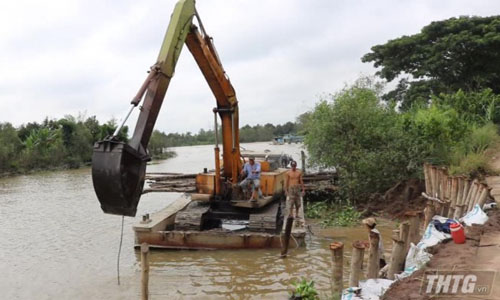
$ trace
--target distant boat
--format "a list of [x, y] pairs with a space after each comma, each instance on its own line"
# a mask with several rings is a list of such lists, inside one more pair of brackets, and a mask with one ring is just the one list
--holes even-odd
[[273, 140], [273, 144], [282, 145], [286, 143], [290, 144], [293, 143], [303, 143], [304, 139], [304, 136], [295, 135], [287, 134], [287, 135], [275, 137]]

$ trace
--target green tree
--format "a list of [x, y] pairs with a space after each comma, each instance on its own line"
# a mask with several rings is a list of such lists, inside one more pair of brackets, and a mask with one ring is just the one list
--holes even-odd
[[0, 171], [3, 172], [9, 171], [17, 167], [17, 156], [22, 146], [21, 141], [18, 136], [16, 129], [9, 123], [0, 123]]
[[407, 109], [412, 106], [412, 101], [419, 100], [429, 101], [431, 94], [437, 95], [441, 93], [453, 93], [460, 89], [467, 91], [477, 91], [486, 88], [491, 88], [494, 93], [500, 93], [500, 56], [498, 52], [500, 45], [500, 16], [482, 17], [465, 17], [453, 18], [442, 21], [433, 22], [422, 29], [420, 33], [391, 40], [385, 44], [373, 46], [370, 53], [365, 54], [362, 58], [362, 62], [372, 62], [375, 67], [382, 67], [376, 74], [385, 79], [391, 81], [402, 75], [412, 76], [414, 82], [406, 78], [401, 79], [400, 84], [396, 90], [386, 95], [386, 99], [391, 98], [402, 103], [402, 108]]
[[461, 90], [452, 94], [443, 94], [433, 97], [432, 102], [438, 105], [455, 109], [460, 115], [464, 119], [469, 123], [484, 124], [488, 122], [492, 122], [498, 124], [500, 123], [500, 95], [494, 94], [491, 89], [486, 89], [478, 92], [469, 92], [467, 93]]
[[378, 91], [375, 87], [369, 88], [363, 83], [358, 83], [320, 101], [311, 113], [305, 125], [306, 136], [305, 142], [313, 164], [326, 167], [336, 167], [339, 174], [339, 185], [344, 198], [353, 201], [359, 201], [366, 200], [370, 193], [387, 190], [396, 181], [406, 176], [407, 159], [405, 145], [400, 142], [404, 141], [398, 114], [393, 108], [382, 104], [377, 97]]

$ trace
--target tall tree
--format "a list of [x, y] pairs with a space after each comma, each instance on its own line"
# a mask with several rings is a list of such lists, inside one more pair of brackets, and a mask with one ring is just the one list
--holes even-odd
[[467, 92], [490, 88], [495, 93], [500, 93], [500, 54], [498, 50], [500, 46], [500, 16], [493, 16], [489, 17], [468, 17], [452, 18], [442, 21], [433, 22], [422, 29], [420, 33], [391, 40], [384, 44], [373, 46], [370, 53], [365, 54], [362, 58], [362, 62], [372, 62], [375, 67], [382, 67], [376, 74], [390, 82], [401, 75], [405, 76], [395, 90], [385, 95], [386, 100], [395, 100], [401, 102], [403, 109], [409, 108], [414, 100], [428, 101], [431, 94], [438, 94], [442, 92], [451, 93], [461, 89]]

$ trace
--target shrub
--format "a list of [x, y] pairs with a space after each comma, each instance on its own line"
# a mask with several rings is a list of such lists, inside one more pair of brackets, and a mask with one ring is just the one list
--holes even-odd
[[389, 188], [396, 181], [400, 179], [406, 169], [408, 159], [406, 155], [406, 146], [399, 142], [404, 141], [398, 114], [393, 108], [383, 105], [378, 99], [378, 92], [376, 87], [355, 85], [347, 88], [336, 94], [327, 96], [318, 103], [305, 124], [305, 143], [310, 155], [310, 162], [314, 165], [322, 167], [335, 167], [339, 174], [339, 191], [343, 199], [354, 201], [363, 201], [371, 193]]
[[477, 92], [469, 92], [467, 93], [460, 90], [453, 94], [442, 94], [438, 97], [433, 97], [433, 103], [441, 106], [454, 108], [468, 123], [484, 124], [488, 122], [492, 122], [497, 124], [500, 123], [500, 95], [494, 94], [491, 89], [487, 89]]
[[340, 226], [344, 227], [351, 226], [357, 224], [361, 217], [361, 213], [356, 210], [353, 206], [349, 205], [333, 205], [326, 202], [316, 202], [308, 204], [308, 205], [305, 211], [306, 218], [318, 219], [322, 219], [321, 224], [323, 227], [332, 226]]
[[313, 300], [319, 299], [317, 290], [316, 289], [314, 285], [314, 280], [308, 281], [304, 278], [299, 282], [293, 282], [294, 288], [295, 288], [293, 292], [291, 295], [290, 299], [294, 299]]

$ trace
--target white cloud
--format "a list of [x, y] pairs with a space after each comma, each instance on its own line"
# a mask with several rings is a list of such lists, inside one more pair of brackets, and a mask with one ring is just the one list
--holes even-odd
[[[240, 104], [240, 124], [280, 123], [292, 120], [300, 113], [313, 107], [318, 95], [327, 92], [335, 92], [347, 82], [352, 82], [362, 73], [371, 75], [374, 71], [371, 65], [361, 63], [360, 59], [372, 46], [403, 35], [413, 34], [432, 21], [462, 15], [490, 15], [499, 11], [500, 3], [482, 0], [478, 1], [388, 1], [303, 1], [199, 0], [197, 6], [207, 31], [212, 35], [226, 70], [235, 86]], [[57, 117], [84, 112], [105, 121], [112, 117], [121, 117], [128, 109], [130, 100], [146, 76], [146, 70], [154, 63], [175, 2], [171, 1], [26, 1], [0, 3], [0, 122], [8, 121], [18, 125], [31, 121], [42, 121], [46, 116]], [[184, 49], [157, 123], [157, 128], [169, 132], [195, 131], [212, 126], [213, 119], [211, 108], [216, 105], [209, 89], [188, 50]], [[128, 123], [133, 127], [136, 119], [134, 114]]]

